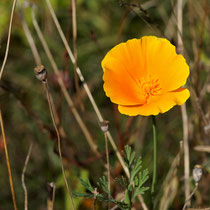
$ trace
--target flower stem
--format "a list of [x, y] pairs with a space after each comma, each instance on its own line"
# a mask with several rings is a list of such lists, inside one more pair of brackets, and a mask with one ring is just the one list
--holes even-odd
[[155, 187], [156, 183], [157, 171], [157, 136], [156, 125], [156, 121], [155, 116], [152, 116], [152, 120], [153, 134], [153, 149], [154, 151], [153, 156], [154, 154], [153, 160], [154, 158], [153, 163], [153, 174], [152, 187], [151, 192], [153, 203], [154, 204]]

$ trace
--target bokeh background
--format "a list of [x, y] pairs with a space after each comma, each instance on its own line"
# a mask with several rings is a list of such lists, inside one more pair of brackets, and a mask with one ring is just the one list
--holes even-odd
[[[85, 179], [89, 178], [94, 187], [100, 177], [104, 175], [106, 171], [104, 165], [90, 148], [64, 97], [58, 84], [57, 77], [53, 71], [32, 23], [32, 8], [24, 1], [18, 1], [14, 17], [8, 61], [0, 85], [0, 104], [3, 116], [18, 208], [24, 210], [24, 193], [21, 183], [21, 175], [30, 144], [33, 142], [32, 152], [25, 175], [25, 180], [28, 191], [28, 203], [29, 209], [46, 210], [47, 202], [47, 183], [56, 182], [55, 209], [60, 210], [71, 209], [66, 188], [63, 179], [58, 153], [56, 136], [51, 119], [45, 93], [41, 82], [36, 79], [33, 70], [36, 64], [22, 25], [21, 12], [29, 28], [38, 50], [43, 64], [48, 71], [48, 78], [49, 86], [60, 122], [65, 133], [65, 138], [62, 138], [62, 148], [65, 166], [69, 184], [74, 191], [84, 192], [78, 177]], [[139, 38], [146, 35], [153, 35], [169, 39], [177, 47], [177, 1], [173, 0], [123, 0], [76, 0], [77, 16], [77, 41], [78, 65], [104, 118], [110, 122], [109, 128], [120, 152], [126, 144], [131, 145], [136, 152], [143, 160], [143, 168], [147, 167], [150, 172], [150, 178], [146, 185], [151, 186], [153, 152], [152, 135], [152, 126], [150, 117], [130, 117], [119, 114], [116, 106], [112, 104], [103, 91], [103, 87], [101, 62], [107, 51], [120, 42], [133, 38]], [[192, 199], [192, 207], [202, 208], [210, 206], [210, 191], [209, 187], [210, 179], [210, 127], [210, 75], [210, 0], [183, 0], [183, 31], [184, 55], [191, 71], [187, 86], [191, 92], [191, 96], [186, 104], [188, 117], [190, 160], [190, 170], [197, 164], [202, 165], [204, 173], [198, 189]], [[180, 150], [180, 142], [183, 138], [183, 128], [181, 108], [177, 106], [168, 112], [157, 116], [158, 138], [158, 187], [156, 209], [181, 209], [184, 203], [184, 165], [183, 154], [181, 154], [180, 164], [176, 168], [177, 172], [167, 182], [166, 178], [176, 156]], [[105, 151], [104, 135], [100, 128], [98, 119], [81, 84], [79, 90], [75, 87], [75, 78], [74, 69], [55, 26], [45, 1], [34, 0], [30, 2], [37, 6], [36, 15], [38, 23], [56, 62], [65, 85], [74, 102], [75, 106], [97, 145], [104, 161], [106, 160]], [[72, 15], [72, 2], [67, 0], [50, 0], [70, 46], [73, 50]], [[2, 137], [0, 134], [0, 210], [9, 210], [13, 209]], [[0, 60], [2, 64], [6, 47], [12, 1], [0, 0]], [[109, 144], [112, 177], [119, 177], [124, 173], [111, 146]], [[78, 210], [92, 209], [92, 200], [77, 198], [74, 200]], [[122, 190], [112, 178], [112, 191], [114, 197]], [[150, 195], [149, 191], [143, 196], [147, 205], [150, 201]], [[97, 209], [106, 209], [106, 205], [97, 202]], [[194, 181], [190, 178], [191, 192], [194, 188]], [[141, 209], [140, 205], [136, 202], [134, 209]]]

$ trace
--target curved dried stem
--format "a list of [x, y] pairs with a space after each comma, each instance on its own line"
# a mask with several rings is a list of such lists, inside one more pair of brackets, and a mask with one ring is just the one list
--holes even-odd
[[[15, 210], [17, 210], [17, 206], [16, 201], [14, 187], [12, 178], [12, 174], [10, 164], [9, 156], [8, 152], [6, 139], [4, 130], [4, 126], [2, 117], [1, 108], [0, 109], [0, 122], [3, 139], [4, 144], [4, 148], [5, 152], [6, 160], [9, 176], [10, 186], [12, 194], [13, 204]], [[15, 8], [16, 6], [17, 0], [14, 0], [13, 3], [10, 19], [8, 35], [6, 49], [4, 58], [3, 63], [1, 67], [0, 74], [0, 80], [1, 80], [4, 69], [7, 61], [9, 50], [10, 42], [12, 27], [13, 20]]]
[[25, 182], [25, 172], [28, 164], [32, 149], [33, 145], [33, 144], [32, 142], [29, 148], [28, 155], [27, 153], [26, 159], [25, 161], [23, 170], [21, 176], [22, 185], [24, 192], [25, 197], [24, 202], [24, 210], [28, 210], [28, 197], [27, 188]]
[[198, 187], [198, 183], [196, 183], [196, 185], [193, 191], [189, 196], [187, 200], [185, 201], [185, 205], [184, 205], [182, 210], [185, 210], [188, 205], [188, 201], [190, 201], [190, 200], [196, 191]]
[[[48, 8], [59, 33], [69, 56], [73, 64], [75, 64], [75, 59], [72, 52], [70, 48], [63, 32], [56, 16], [51, 4], [49, 0], [46, 0]], [[85, 81], [81, 71], [79, 67], [77, 66], [76, 70], [80, 80], [82, 83], [85, 90], [97, 116], [99, 120], [99, 122], [103, 122], [104, 120], [100, 112], [92, 95], [90, 91], [86, 82]], [[129, 172], [126, 167], [120, 154], [112, 137], [109, 131], [107, 132], [107, 136], [120, 162], [127, 176], [129, 177]]]
[[4, 58], [2, 66], [0, 72], [0, 81], [2, 77], [2, 76], [7, 60], [9, 50], [10, 42], [11, 33], [12, 29], [12, 25], [14, 14], [15, 9], [17, 1], [18, 0], [14, 0], [13, 3], [11, 14], [9, 26], [8, 36], [7, 40], [7, 44]]
[[6, 139], [5, 134], [3, 121], [2, 117], [1, 108], [0, 111], [0, 122], [2, 134], [4, 146], [5, 153], [7, 166], [8, 170], [10, 185], [11, 190], [12, 194], [13, 204], [15, 210], [17, 210], [17, 206], [16, 201], [14, 187], [12, 177], [12, 175], [10, 163], [8, 151]]
[[50, 94], [49, 92], [47, 80], [46, 81], [42, 83], [44, 84], [43, 85], [47, 96], [47, 99], [49, 107], [52, 120], [53, 124], [54, 127], [57, 135], [58, 146], [58, 150], [61, 164], [62, 170], [63, 175], [65, 183], [69, 196], [73, 210], [75, 210], [75, 209], [72, 197], [68, 184], [66, 177], [64, 168], [62, 155], [61, 148], [61, 140], [59, 132], [56, 124], [53, 110], [52, 105]]
[[97, 149], [97, 146], [94, 141], [91, 135], [86, 126], [82, 120], [78, 112], [75, 107], [73, 102], [65, 86], [63, 81], [60, 76], [58, 68], [55, 62], [47, 44], [42, 33], [38, 24], [35, 16], [34, 9], [32, 11], [32, 19], [34, 26], [42, 45], [49, 60], [53, 70], [57, 76], [59, 85], [61, 88], [62, 93], [63, 93], [66, 100], [76, 120], [84, 134], [90, 147], [92, 150], [97, 156], [97, 157], [101, 157], [101, 156]]

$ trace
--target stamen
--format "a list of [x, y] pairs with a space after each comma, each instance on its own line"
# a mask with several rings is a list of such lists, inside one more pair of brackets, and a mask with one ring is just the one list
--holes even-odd
[[149, 75], [148, 79], [143, 78], [140, 80], [139, 81], [141, 95], [142, 94], [145, 96], [147, 103], [148, 101], [151, 96], [154, 96], [159, 94], [162, 88], [160, 86], [159, 79], [155, 78], [153, 78], [150, 76]]

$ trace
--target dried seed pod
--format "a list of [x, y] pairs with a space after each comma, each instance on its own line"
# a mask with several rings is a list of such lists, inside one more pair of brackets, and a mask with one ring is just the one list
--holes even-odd
[[47, 72], [44, 66], [43, 65], [39, 65], [35, 67], [34, 70], [36, 76], [38, 80], [45, 82], [45, 81], [47, 78]]
[[203, 173], [202, 166], [200, 165], [195, 165], [193, 171], [193, 178], [195, 182], [196, 183], [197, 183], [201, 180]]
[[54, 182], [51, 182], [47, 184], [48, 198], [50, 201], [53, 201], [54, 197], [54, 193], [55, 189], [56, 186]]
[[102, 131], [105, 132], [109, 131], [108, 130], [108, 127], [109, 121], [103, 120], [105, 121], [100, 122], [100, 126]]

